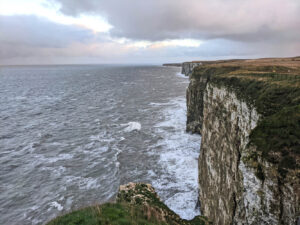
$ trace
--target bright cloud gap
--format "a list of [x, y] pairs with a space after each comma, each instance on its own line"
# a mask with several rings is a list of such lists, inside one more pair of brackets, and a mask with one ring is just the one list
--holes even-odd
[[65, 15], [60, 12], [60, 8], [59, 4], [52, 3], [52, 4], [39, 0], [26, 1], [18, 0], [12, 0], [10, 1], [1, 1], [0, 6], [0, 15], [12, 16], [13, 15], [33, 15], [45, 18], [53, 22], [66, 25], [75, 25], [89, 29], [95, 32], [108, 32], [113, 26], [108, 23], [104, 18], [98, 15], [92, 14], [87, 14], [83, 13], [76, 17]]
[[115, 39], [116, 41], [117, 42], [121, 44], [128, 44], [129, 47], [142, 48], [147, 49], [145, 48], [153, 49], [157, 48], [176, 47], [192, 47], [196, 48], [200, 46], [203, 42], [204, 41], [193, 39], [170, 39], [159, 41], [136, 41], [132, 41], [129, 39], [122, 38], [120, 39]]

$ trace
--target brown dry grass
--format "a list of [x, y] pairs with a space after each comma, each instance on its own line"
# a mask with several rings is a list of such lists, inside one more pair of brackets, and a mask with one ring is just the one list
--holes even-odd
[[219, 76], [233, 77], [252, 80], [263, 81], [282, 86], [300, 87], [300, 57], [293, 57], [291, 58], [272, 58], [250, 59], [219, 60], [217, 61], [196, 61], [204, 63], [202, 67], [211, 68], [219, 68], [234, 67], [234, 69]]
[[299, 70], [300, 68], [300, 56], [296, 56], [298, 57], [282, 58], [271, 58], [251, 59], [233, 59], [227, 60], [207, 61], [192, 61], [195, 62], [201, 62], [205, 65], [209, 65], [214, 67], [225, 66], [240, 66], [247, 67], [268, 66], [281, 66], [288, 67], [290, 68]]

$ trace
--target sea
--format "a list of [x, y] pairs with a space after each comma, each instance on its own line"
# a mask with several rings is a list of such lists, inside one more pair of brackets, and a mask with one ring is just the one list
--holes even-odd
[[53, 65], [49, 66], [0, 66], [0, 224], [6, 225], [17, 224], [43, 224], [55, 217], [86, 206], [113, 201], [120, 185], [130, 182], [143, 182], [152, 184], [163, 202], [183, 218], [190, 219], [200, 214], [197, 202], [198, 196], [198, 168], [197, 159], [199, 155], [201, 136], [186, 133], [186, 89], [189, 82], [188, 78], [182, 75], [179, 67], [120, 65]]

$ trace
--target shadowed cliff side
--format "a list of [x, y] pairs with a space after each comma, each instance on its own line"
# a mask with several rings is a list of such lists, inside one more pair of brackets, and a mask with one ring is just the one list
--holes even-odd
[[300, 181], [300, 158], [300, 57], [293, 58], [248, 60], [242, 60], [211, 62], [202, 65], [195, 68], [190, 76], [190, 83], [187, 93], [187, 131], [202, 133], [201, 153], [199, 159], [199, 181], [200, 185], [199, 196], [201, 204], [201, 212], [216, 224], [295, 224], [299, 217]]

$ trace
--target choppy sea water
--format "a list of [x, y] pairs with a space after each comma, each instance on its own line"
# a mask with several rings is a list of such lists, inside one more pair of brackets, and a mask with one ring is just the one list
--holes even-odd
[[123, 66], [77, 65], [75, 66], [30, 66], [0, 67], [0, 224], [42, 224], [51, 219], [66, 212], [92, 204], [105, 202], [114, 198], [120, 184], [131, 182], [145, 182], [153, 184], [161, 198], [168, 206], [183, 218], [190, 219], [200, 213], [197, 207], [198, 172], [197, 159], [200, 148], [200, 136], [185, 133], [186, 113], [185, 93], [189, 80], [179, 74], [180, 68], [153, 66]]

